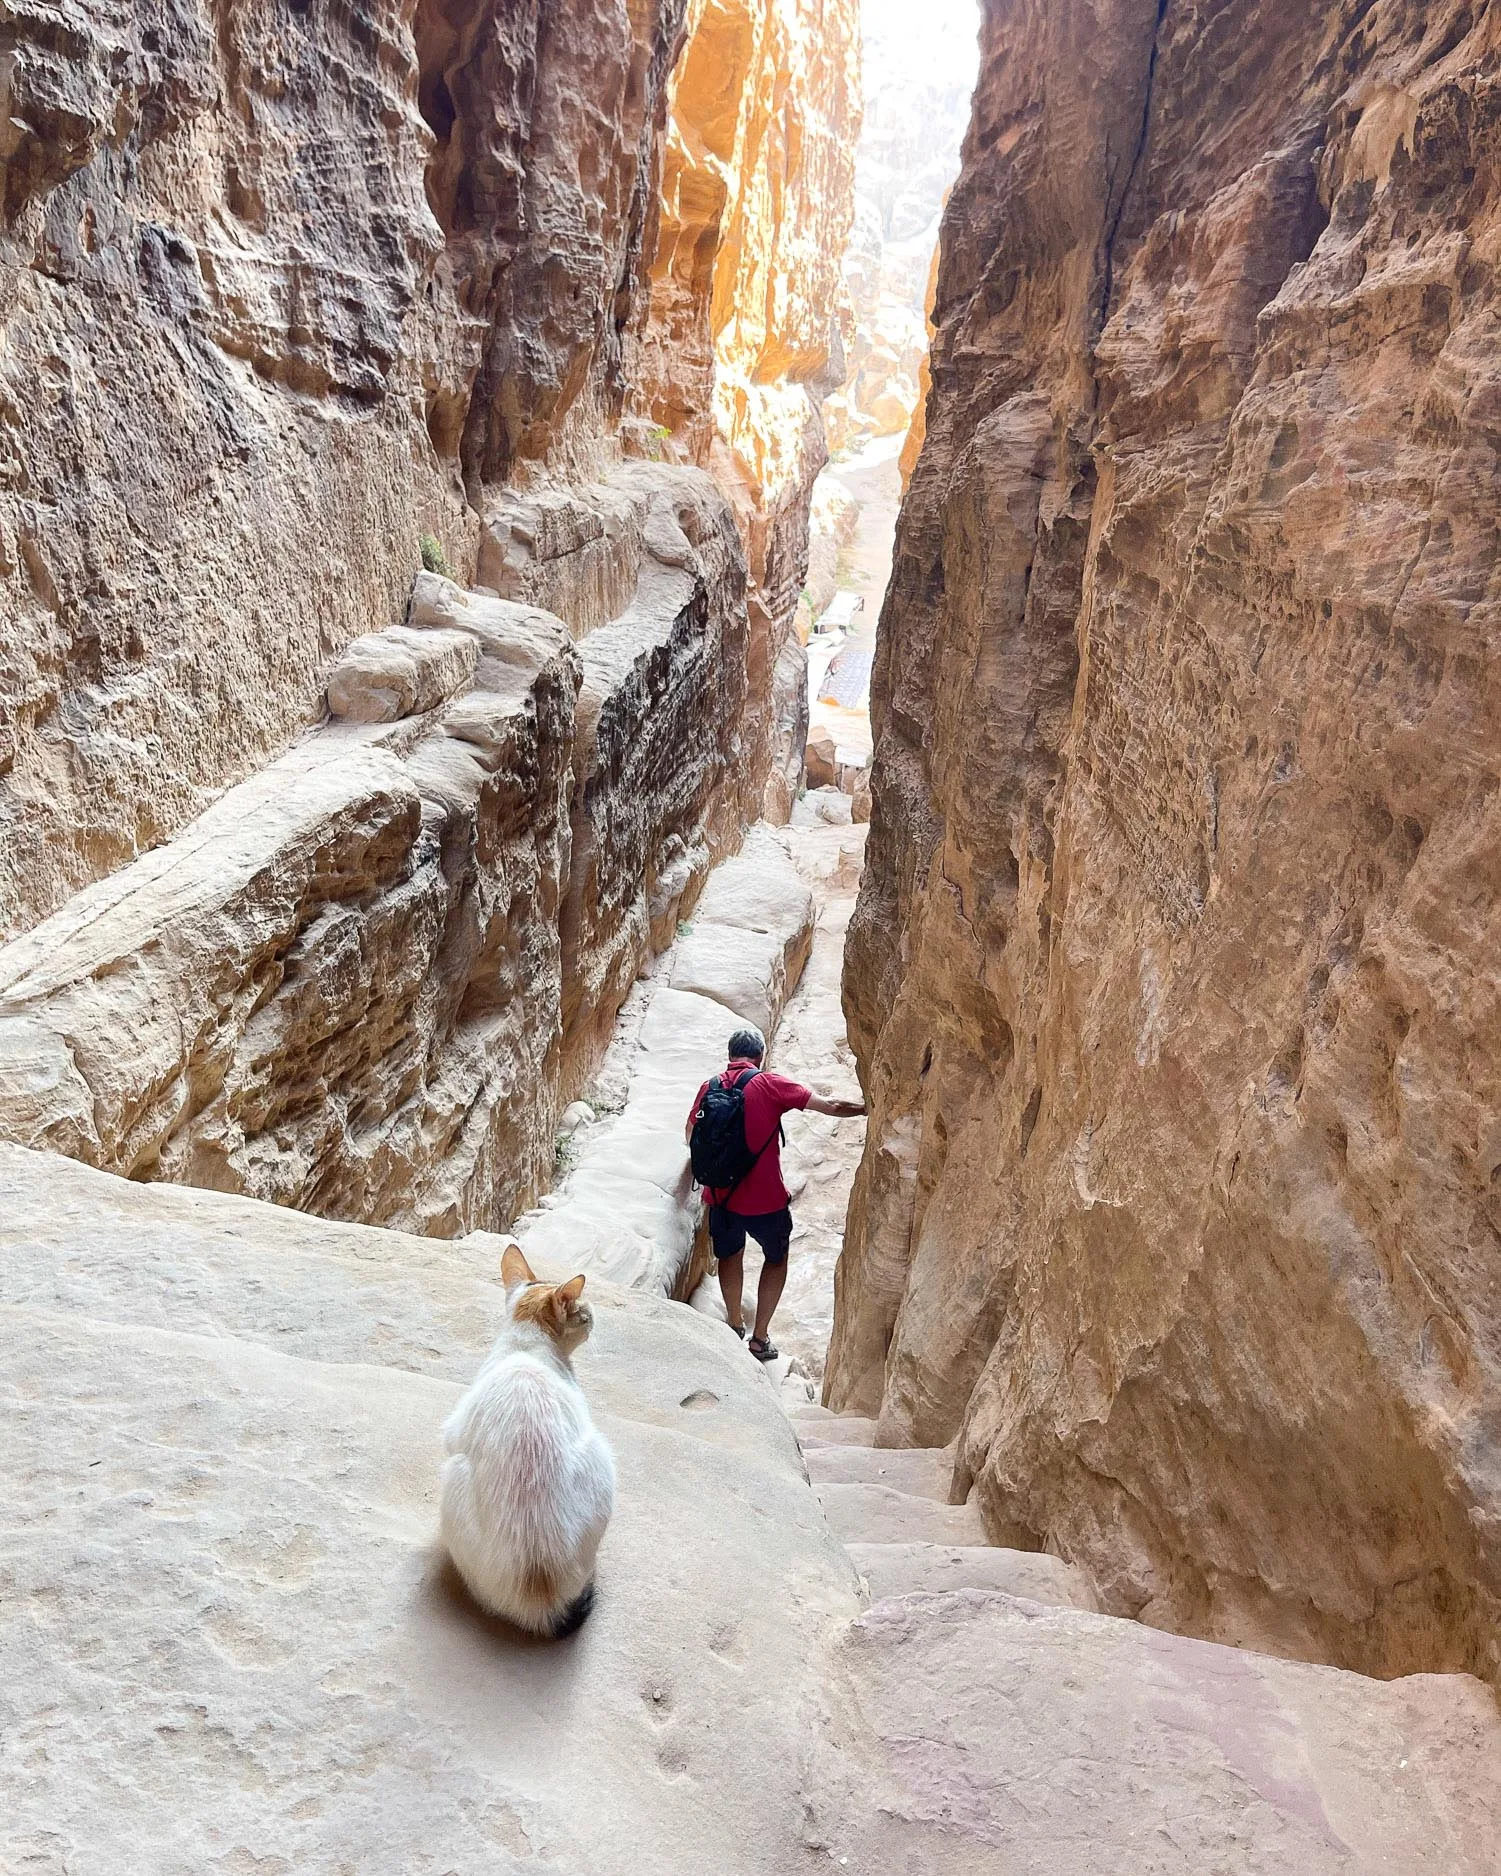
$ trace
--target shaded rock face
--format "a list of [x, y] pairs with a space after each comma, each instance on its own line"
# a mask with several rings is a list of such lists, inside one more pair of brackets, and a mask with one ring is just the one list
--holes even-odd
[[562, 1049], [560, 908], [567, 885], [578, 659], [559, 620], [500, 602], [469, 599], [448, 583], [424, 576], [408, 628], [358, 641], [334, 677], [450, 661], [455, 640], [468, 648], [462, 680], [426, 714], [367, 728], [363, 703], [390, 685], [351, 690], [356, 722], [332, 724], [220, 800], [175, 840], [82, 893], [28, 936], [0, 950], [0, 1134], [120, 1173], [239, 1192], [307, 1210], [442, 1235], [502, 1222], [550, 1178]]
[[[447, 1235], [512, 1218], [551, 1178], [556, 1114], [595, 1070], [629, 988], [759, 810], [773, 762], [789, 799], [800, 771], [805, 686], [783, 629], [795, 602], [808, 482], [775, 456], [793, 408], [799, 452], [817, 440], [808, 380], [821, 369], [850, 178], [841, 140], [856, 111], [854, 0], [784, 7], [725, 78], [744, 141], [725, 251], [761, 295], [743, 338], [699, 352], [662, 326], [653, 292], [671, 75], [703, 6], [422, 0], [414, 7], [134, 9], [74, 27], [27, 15], [13, 22], [0, 321], [0, 939], [0, 1131], [135, 1176], [202, 1183], [352, 1219]], [[683, 370], [708, 423], [682, 463], [664, 461], [638, 389]], [[715, 373], [732, 369], [748, 400], [744, 451], [713, 464]], [[414, 572], [432, 533], [470, 592]]]
[[608, 1048], [615, 1020], [644, 959], [666, 948], [701, 891], [711, 865], [738, 843], [741, 811], [736, 787], [746, 758], [744, 729], [747, 631], [744, 563], [731, 514], [707, 476], [693, 470], [641, 465], [626, 473], [632, 489], [655, 491], [647, 567], [633, 603], [619, 617], [584, 640], [572, 818], [572, 867], [563, 916], [565, 1098], [582, 1090]]
[[974, 124], [945, 225], [928, 430], [903, 514], [872, 692], [878, 739], [868, 866], [846, 966], [845, 1003], [874, 1108], [840, 1278], [828, 1400], [882, 1416], [882, 1439], [937, 1445], [957, 1434], [992, 1535], [1085, 1563], [1117, 1613], [1385, 1674], [1460, 1666], [1501, 1679], [1501, 1300], [1497, 1287], [1495, 988], [1498, 705], [1486, 672], [1498, 620], [1494, 511], [1501, 20], [1492, 7], [1110, 3], [988, 6]]
[[820, 405], [844, 374], [842, 358], [831, 357], [841, 266], [853, 214], [854, 147], [860, 120], [858, 0], [689, 0], [687, 48], [674, 75], [657, 252], [651, 271], [651, 314], [643, 344], [640, 406], [656, 447], [710, 467], [732, 503], [750, 562], [745, 791], [747, 811], [786, 821], [800, 778], [800, 656], [791, 646], [798, 599], [807, 575], [809, 506], [814, 481], [826, 458]]
[[668, 944], [712, 866], [740, 837], [734, 783], [745, 656], [744, 570], [731, 513], [708, 477], [695, 470], [635, 464], [599, 493], [632, 515], [636, 587], [622, 614], [576, 644], [556, 616], [421, 575], [405, 625], [353, 641], [329, 674], [330, 724], [221, 799], [176, 839], [80, 894], [33, 932], [0, 949], [0, 1135], [118, 1172], [234, 1191], [331, 1216], [442, 1235], [504, 1225], [551, 1183], [558, 1109], [593, 1075], [641, 963]]
[[429, 426], [458, 445], [469, 494], [537, 473], [582, 478], [597, 465], [599, 436], [613, 432], [626, 405], [646, 304], [641, 278], [655, 248], [657, 186], [669, 75], [681, 48], [686, 0], [651, 0], [629, 7], [602, 7], [591, 0], [418, 0], [415, 24], [421, 109], [436, 141], [428, 173], [428, 199], [447, 240], [443, 272], [456, 301], [484, 332], [469, 396], [455, 408], [440, 391], [428, 404]]
[[681, 43], [684, 0], [603, 9], [588, 0], [500, 7], [481, 0], [300, 8], [214, 4], [201, 12], [160, 2], [65, 19], [22, 11], [6, 29], [11, 64], [0, 255], [6, 285], [0, 422], [0, 935], [28, 928], [80, 887], [175, 833], [220, 789], [276, 756], [315, 710], [328, 658], [346, 642], [401, 615], [423, 530], [444, 540], [460, 574], [472, 571], [482, 486], [532, 475], [577, 476], [611, 453], [645, 301], [639, 279], [655, 245], [656, 180], [669, 70]]

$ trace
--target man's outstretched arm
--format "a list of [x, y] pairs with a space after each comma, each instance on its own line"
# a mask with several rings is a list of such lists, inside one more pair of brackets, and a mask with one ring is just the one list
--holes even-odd
[[832, 1099], [811, 1093], [805, 1111], [828, 1115], [838, 1118], [847, 1118], [864, 1116], [867, 1110], [864, 1102]]

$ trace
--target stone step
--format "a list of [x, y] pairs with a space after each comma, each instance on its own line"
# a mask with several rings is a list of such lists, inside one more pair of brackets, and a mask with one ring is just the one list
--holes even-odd
[[792, 1416], [792, 1423], [803, 1447], [841, 1445], [870, 1447], [874, 1445], [876, 1422], [871, 1419], [855, 1416], [837, 1416], [829, 1420], [805, 1425], [800, 1412]]
[[952, 1506], [871, 1483], [833, 1483], [815, 1487], [832, 1532], [846, 1544], [923, 1543], [984, 1547], [987, 1538], [978, 1508], [971, 1505]]
[[860, 1717], [861, 1753], [842, 1756], [825, 1740], [812, 1743], [807, 1834], [851, 1870], [971, 1876], [992, 1872], [1181, 1876], [1496, 1876], [1501, 1808], [1501, 1723], [1490, 1691], [1467, 1675], [1420, 1675], [1388, 1682], [1170, 1635], [1133, 1622], [971, 1590], [879, 1600], [840, 1636], [833, 1665]]
[[868, 1483], [882, 1485], [911, 1496], [949, 1503], [953, 1455], [938, 1449], [896, 1449], [808, 1444], [803, 1452], [810, 1479], [815, 1485]]
[[847, 1548], [857, 1571], [866, 1584], [872, 1601], [915, 1593], [931, 1594], [957, 1590], [997, 1592], [1047, 1605], [1097, 1610], [1097, 1600], [1083, 1571], [1047, 1553], [1020, 1552], [992, 1546], [925, 1543], [850, 1543]]

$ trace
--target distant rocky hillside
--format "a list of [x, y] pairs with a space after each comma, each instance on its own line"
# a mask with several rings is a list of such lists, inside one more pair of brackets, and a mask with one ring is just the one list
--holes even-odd
[[880, 1416], [882, 1441], [936, 1445], [958, 1436], [992, 1535], [1084, 1563], [1119, 1614], [1385, 1673], [1465, 1667], [1501, 1683], [1501, 1098], [1496, 1045], [1501, 709], [1491, 678], [1501, 607], [1497, 528], [1501, 14], [1494, 5], [1060, 0], [1044, 9], [989, 0], [975, 113], [944, 227], [928, 434], [903, 513], [873, 686], [877, 747], [868, 869], [846, 963], [845, 1001], [874, 1109], [840, 1275], [829, 1401]]
[[846, 297], [842, 310], [845, 380], [826, 411], [831, 441], [839, 449], [907, 430], [922, 395], [922, 365], [928, 342], [925, 318], [928, 285], [945, 197], [957, 174], [978, 62], [978, 0], [929, 0], [915, 30], [911, 0], [862, 0], [865, 110], [856, 166], [857, 215], [844, 266]]

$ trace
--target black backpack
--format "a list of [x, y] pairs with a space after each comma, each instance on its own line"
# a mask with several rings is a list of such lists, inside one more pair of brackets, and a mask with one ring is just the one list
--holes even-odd
[[780, 1126], [758, 1152], [750, 1147], [746, 1132], [744, 1089], [759, 1071], [748, 1068], [726, 1087], [722, 1077], [716, 1077], [707, 1088], [695, 1118], [690, 1137], [690, 1153], [693, 1175], [699, 1185], [728, 1195], [746, 1179], [762, 1154], [780, 1132]]

